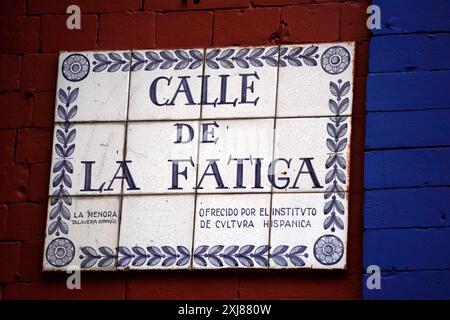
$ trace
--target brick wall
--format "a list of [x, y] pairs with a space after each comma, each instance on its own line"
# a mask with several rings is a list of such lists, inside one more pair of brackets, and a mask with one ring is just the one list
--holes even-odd
[[364, 298], [369, 299], [450, 299], [450, 251], [447, 246], [450, 241], [450, 213], [449, 208], [450, 186], [450, 62], [448, 58], [450, 47], [450, 0], [374, 0], [373, 4], [381, 6], [383, 22], [382, 29], [375, 32], [370, 44], [370, 72], [368, 78], [365, 168], [364, 243], [364, 266], [378, 264], [384, 272], [381, 282], [382, 290], [369, 290], [364, 286]]
[[[308, 0], [55, 0], [1, 0], [0, 5], [0, 261], [0, 299], [34, 298], [109, 298], [113, 299], [156, 298], [213, 298], [239, 299], [361, 298], [362, 256], [363, 156], [364, 152], [365, 88], [368, 60], [368, 42], [370, 34], [365, 27], [367, 1]], [[345, 272], [293, 271], [256, 271], [250, 270], [209, 272], [199, 271], [185, 272], [151, 271], [139, 272], [87, 273], [82, 276], [82, 290], [67, 290], [65, 284], [66, 274], [53, 273], [43, 274], [41, 270], [47, 199], [58, 50], [85, 50], [202, 47], [237, 45], [256, 45], [301, 42], [330, 42], [354, 39], [357, 43], [352, 144], [348, 255], [348, 267]], [[65, 27], [66, 9], [69, 4], [79, 4], [82, 11], [82, 29], [69, 31]]]

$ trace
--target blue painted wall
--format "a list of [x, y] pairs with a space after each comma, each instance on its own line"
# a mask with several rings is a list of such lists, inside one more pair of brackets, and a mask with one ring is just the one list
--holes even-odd
[[372, 4], [380, 6], [382, 18], [382, 30], [374, 30], [370, 46], [370, 66], [367, 86], [365, 159], [364, 242], [364, 266], [377, 265], [382, 269], [381, 290], [369, 290], [366, 285], [366, 274], [363, 284], [364, 299], [450, 299], [450, 0], [373, 0]]

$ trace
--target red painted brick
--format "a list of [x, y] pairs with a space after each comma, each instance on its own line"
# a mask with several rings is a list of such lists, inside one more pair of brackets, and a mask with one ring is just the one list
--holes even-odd
[[0, 241], [2, 241], [6, 239], [7, 221], [8, 208], [7, 205], [0, 205]]
[[366, 76], [368, 73], [369, 65], [369, 61], [368, 57], [369, 53], [369, 42], [367, 41], [358, 41], [356, 43], [355, 58], [356, 58], [355, 65], [355, 72], [356, 76]]
[[220, 9], [241, 8], [245, 8], [249, 7], [250, 0], [229, 0], [225, 1], [209, 0], [201, 0], [196, 2], [193, 0], [188, 0], [184, 1], [180, 0], [145, 0], [144, 5], [144, 10], [169, 11], [195, 10], [212, 9]]
[[135, 279], [129, 279], [127, 282], [127, 298], [130, 299], [219, 299], [238, 299], [238, 280], [236, 276], [224, 270], [220, 270], [224, 273], [219, 274], [203, 273], [205, 274], [194, 273], [191, 271], [183, 275], [165, 274], [149, 274], [144, 277], [140, 277]]
[[122, 13], [104, 14], [100, 16], [99, 25], [99, 48], [104, 49], [124, 49], [147, 48], [153, 48], [155, 44], [155, 14], [152, 12], [137, 12], [135, 13]]
[[47, 211], [47, 204], [26, 203], [10, 204], [8, 210], [7, 233], [7, 240], [40, 240], [44, 237]]
[[44, 245], [43, 241], [26, 241], [22, 243], [21, 257], [20, 270], [20, 281], [31, 282], [43, 281], [42, 270], [42, 265], [43, 249]]
[[[361, 245], [363, 236], [363, 223], [362, 219], [363, 205], [364, 204], [363, 197], [363, 191], [357, 194], [351, 193], [349, 199], [349, 215], [348, 226], [349, 230], [347, 242], [347, 274], [358, 274], [360, 275], [363, 271], [363, 262]], [[362, 163], [362, 155], [358, 155], [361, 157], [357, 160]], [[359, 177], [363, 177], [362, 175]]]
[[0, 282], [6, 283], [15, 281], [17, 274], [19, 270], [20, 258], [20, 250], [21, 248], [19, 243], [8, 243], [0, 243]]
[[291, 272], [277, 273], [276, 277], [273, 274], [256, 272], [252, 274], [248, 274], [241, 279], [239, 290], [241, 299], [339, 299], [358, 299], [361, 294], [361, 275], [346, 275], [341, 272], [333, 272], [323, 273], [311, 271], [313, 272], [295, 273], [295, 277]]
[[22, 63], [22, 72], [21, 76], [22, 82], [22, 89], [28, 91], [54, 91], [56, 86], [58, 62], [58, 54], [32, 54], [30, 55], [24, 55]]
[[[361, 275], [363, 271], [363, 262], [361, 245], [363, 236], [363, 224], [362, 220], [363, 204], [363, 191], [360, 193], [351, 193], [349, 196], [349, 214], [348, 227], [349, 229], [347, 243], [347, 273], [352, 275], [356, 274]], [[362, 159], [363, 155], [360, 153], [358, 161], [362, 163]], [[354, 157], [352, 161], [357, 161]]]
[[17, 128], [29, 126], [31, 124], [32, 116], [32, 109], [33, 107], [31, 98], [22, 93], [8, 93], [4, 94], [0, 94], [0, 110], [1, 114], [0, 121], [0, 128]]
[[282, 8], [282, 19], [284, 26], [284, 32], [281, 40], [284, 42], [318, 42], [337, 41], [339, 38], [339, 26], [340, 4], [331, 3], [329, 4], [318, 4], [298, 6], [288, 6]]
[[[352, 154], [351, 159], [348, 261], [347, 272], [315, 272], [301, 273], [288, 271], [277, 273], [275, 278], [272, 273], [241, 272], [238, 279], [235, 272], [215, 274], [206, 273], [142, 274], [113, 273], [113, 284], [109, 284], [111, 274], [96, 273], [82, 276], [83, 291], [65, 289], [66, 273], [41, 276], [43, 244], [40, 240], [26, 241], [22, 243], [20, 267], [14, 268], [13, 279], [17, 279], [16, 272], [20, 273], [20, 280], [35, 282], [31, 284], [18, 283], [6, 285], [0, 295], [8, 299], [26, 298], [41, 299], [102, 298], [105, 294], [114, 299], [125, 299], [125, 278], [128, 278], [127, 297], [134, 299], [139, 298], [176, 298], [197, 299], [206, 298], [227, 299], [248, 298], [284, 298], [288, 299], [303, 298], [313, 299], [326, 298], [359, 298], [361, 294], [361, 230], [363, 155], [359, 153]], [[128, 22], [99, 31], [104, 40], [98, 40], [109, 49], [149, 48], [154, 46], [155, 30], [156, 24], [156, 47], [173, 47], [208, 46], [199, 38], [211, 33], [211, 26], [199, 29], [195, 27], [193, 19], [185, 18], [185, 23], [180, 23], [185, 14], [210, 14], [206, 11], [160, 14], [151, 24], [143, 18], [133, 24], [146, 27], [130, 27]], [[24, 55], [24, 60], [28, 59], [26, 72], [22, 70], [22, 80], [26, 80], [23, 89], [27, 91], [35, 91], [32, 124], [37, 127], [49, 127], [53, 126], [54, 96], [57, 68], [57, 54]], [[31, 164], [29, 182], [27, 167], [9, 165], [5, 171], [0, 165], [0, 180], [4, 185], [0, 187], [0, 202], [35, 201], [47, 202], [50, 165], [46, 164]], [[259, 23], [237, 19], [223, 20], [223, 30], [231, 34], [221, 34], [225, 39], [221, 45], [240, 45], [263, 44], [276, 40], [279, 29], [279, 14], [273, 31], [264, 24], [272, 19], [255, 18]], [[66, 4], [84, 3], [81, 8], [83, 13], [126, 12], [124, 8], [115, 7], [118, 2], [122, 6], [134, 6], [135, 1], [92, 0], [28, 0], [28, 13], [65, 13]], [[202, 1], [197, 6], [190, 0], [184, 6], [182, 1], [144, 0], [146, 10], [170, 11], [218, 8], [248, 8], [248, 0]], [[356, 52], [356, 73], [354, 95], [354, 114], [364, 115], [365, 77], [367, 70], [367, 41], [358, 41]], [[0, 90], [12, 91], [20, 89], [17, 75], [20, 69], [20, 58], [4, 55], [12, 60], [3, 63], [0, 55], [0, 69], [10, 68], [6, 80], [1, 79], [6, 75], [0, 75]], [[331, 0], [252, 0], [253, 7], [279, 5], [283, 8], [264, 8], [246, 9], [243, 13], [262, 10], [288, 11], [294, 6], [283, 6], [308, 2], [327, 2], [327, 7], [340, 6]], [[305, 36], [300, 27], [293, 29], [299, 19], [293, 14], [284, 29], [289, 37], [281, 39], [290, 42], [315, 42], [338, 40], [298, 40], [298, 35]], [[9, 129], [30, 126], [29, 109], [25, 122], [20, 114], [5, 121], [3, 111], [0, 117], [0, 129], [3, 121]], [[41, 39], [42, 51], [56, 51], [67, 44], [65, 39]], [[362, 122], [355, 119], [355, 129], [352, 136], [352, 148], [361, 148], [363, 140]], [[305, 15], [304, 24], [306, 19], [317, 20], [327, 28], [335, 23], [334, 19], [312, 18]], [[2, 218], [8, 216], [6, 206], [0, 204], [0, 241], [2, 237]], [[162, 26], [160, 16], [168, 16], [175, 19], [167, 20], [163, 30], [172, 39], [165, 39], [160, 30]], [[174, 27], [179, 24], [190, 30], [188, 34], [178, 36]], [[21, 187], [16, 179], [25, 180], [22, 200], [18, 200], [17, 191]], [[109, 16], [111, 25], [115, 22], [113, 17], [122, 15], [99, 14], [99, 29], [102, 16]], [[12, 95], [2, 99], [17, 106]], [[129, 13], [122, 16], [132, 16], [131, 20], [143, 13]], [[340, 36], [349, 31], [341, 24]], [[265, 35], [248, 35], [246, 30], [250, 33], [260, 32]], [[10, 139], [7, 135], [7, 150], [10, 150]], [[298, 7], [317, 7], [320, 5], [303, 5]], [[356, 24], [352, 31], [358, 38]], [[0, 130], [0, 153], [3, 141]], [[214, 24], [222, 13], [218, 10]], [[347, 1], [343, 6], [356, 5]], [[340, 17], [350, 13], [341, 11]], [[8, 104], [0, 103], [1, 110]], [[246, 29], [242, 28], [247, 23], [251, 26]], [[132, 33], [138, 29], [140, 36]], [[113, 33], [120, 34], [116, 40]], [[1, 81], [6, 81], [5, 89]], [[20, 122], [17, 127], [12, 122]], [[152, 35], [149, 39], [147, 29]], [[336, 34], [333, 27], [332, 36]], [[0, 261], [0, 271], [3, 266]]]
[[156, 46], [161, 48], [184, 47], [206, 47], [211, 45], [212, 35], [213, 14], [209, 12], [173, 12], [175, 13], [157, 14], [156, 35]]
[[26, 166], [12, 165], [6, 166], [0, 166], [0, 181], [3, 181], [0, 184], [0, 202], [20, 202], [26, 200], [28, 188], [28, 183], [29, 171]]
[[[364, 160], [362, 152], [352, 152], [350, 162], [351, 162], [350, 169], [350, 192], [355, 193], [364, 193], [363, 175], [364, 177]], [[361, 217], [362, 215], [362, 211], [353, 213]], [[357, 138], [362, 140], [364, 140], [364, 136], [362, 136]], [[364, 130], [359, 130], [361, 135], [361, 133]], [[352, 135], [355, 137], [355, 134]]]
[[28, 0], [27, 13], [30, 14], [65, 14], [68, 6], [71, 5], [78, 5], [82, 13], [101, 13], [124, 12], [130, 10], [141, 10], [141, 0]]
[[21, 17], [17, 18], [0, 18], [0, 53], [28, 53], [37, 52], [39, 48], [39, 33], [40, 19], [36, 17]]
[[353, 107], [353, 115], [358, 116], [364, 116], [366, 113], [365, 109], [366, 91], [366, 78], [364, 77], [356, 77], [354, 81]]
[[52, 128], [34, 128], [32, 129], [22, 129], [18, 131], [17, 139], [16, 152], [16, 162], [21, 163], [51, 162], [52, 134]]
[[0, 165], [11, 164], [15, 163], [14, 162], [14, 150], [16, 135], [16, 131], [14, 130], [0, 130]]
[[55, 99], [55, 92], [40, 92], [35, 95], [33, 110], [33, 117], [32, 122], [34, 127], [49, 127], [53, 126], [54, 121]]
[[[288, 5], [307, 4], [316, 2], [318, 1], [312, 0], [253, 0], [252, 3], [256, 6], [283, 6]], [[333, 0], [329, 0], [327, 1], [331, 1]]]
[[351, 152], [355, 153], [358, 152], [363, 153], [365, 148], [364, 134], [365, 122], [365, 117], [353, 117], [352, 120], [352, 127], [351, 148]]
[[366, 10], [369, 5], [369, 1], [364, 1], [357, 3], [346, 3], [342, 4], [341, 10], [340, 31], [340, 40], [362, 40], [360, 39], [368, 40], [370, 37], [370, 30], [366, 27], [366, 23], [368, 16]]
[[218, 46], [237, 45], [248, 45], [267, 44], [272, 42], [273, 36], [277, 34], [279, 30], [280, 9], [276, 8], [263, 8], [259, 9], [237, 10], [218, 11], [215, 13], [214, 30], [214, 45]]
[[78, 29], [69, 30], [66, 26], [67, 15], [59, 15], [57, 16], [53, 15], [51, 16], [42, 16], [41, 21], [41, 48], [43, 52], [50, 52], [66, 50], [68, 51], [83, 50], [93, 50], [96, 48], [97, 34], [97, 15], [81, 15], [81, 29], [77, 30]]
[[54, 279], [36, 283], [18, 283], [7, 285], [4, 291], [4, 300], [31, 299], [49, 299], [53, 300], [58, 299], [93, 299], [97, 300], [108, 299], [116, 300], [125, 298], [125, 281], [121, 279], [103, 279], [99, 280], [95, 279], [90, 279], [86, 280], [87, 276], [83, 273], [81, 283], [81, 290], [69, 290], [66, 285], [67, 274], [60, 274], [58, 278], [55, 275]]
[[50, 164], [35, 164], [31, 166], [30, 174], [29, 191], [29, 197], [30, 201], [47, 201], [48, 195], [49, 182], [50, 168]]
[[20, 56], [6, 55], [0, 55], [0, 70], [3, 70], [0, 74], [0, 91], [9, 91], [16, 90], [20, 88], [20, 70], [21, 58]]
[[3, 16], [20, 16], [25, 14], [25, 0], [3, 0], [1, 1], [0, 2], [0, 15]]

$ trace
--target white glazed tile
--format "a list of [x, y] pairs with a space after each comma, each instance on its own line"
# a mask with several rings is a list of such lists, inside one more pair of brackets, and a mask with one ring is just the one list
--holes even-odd
[[[342, 110], [339, 114], [348, 115], [352, 114], [354, 50], [354, 42], [344, 42], [340, 43], [314, 44], [282, 46], [281, 49], [278, 88], [277, 107], [277, 117], [320, 116], [336, 114], [330, 110], [329, 99], [337, 100], [330, 91], [330, 81], [345, 89], [344, 84], [348, 82], [350, 92], [340, 100], [338, 104]], [[348, 106], [345, 108], [346, 102], [345, 102], [348, 97]], [[336, 64], [331, 64], [333, 60]], [[338, 83], [339, 79], [343, 82]]]
[[[272, 211], [270, 237], [271, 251], [270, 268], [295, 268], [299, 267], [323, 269], [344, 269], [346, 265], [346, 254], [348, 210], [348, 194], [303, 193], [289, 194], [272, 194]], [[326, 206], [328, 213], [323, 214]]]
[[[117, 123], [87, 124], [70, 124], [60, 123], [55, 125], [53, 143], [52, 162], [50, 180], [49, 194], [55, 196], [67, 193], [71, 195], [87, 195], [120, 194], [122, 181], [119, 177], [113, 180], [119, 167], [118, 161], [123, 162], [125, 125]], [[122, 170], [119, 170], [117, 177], [122, 176]], [[89, 175], [91, 177], [89, 187], [88, 179]]]
[[[202, 121], [202, 125], [210, 124], [207, 128], [208, 134], [204, 136], [206, 141], [215, 141], [215, 143], [199, 143], [199, 160], [197, 186], [199, 193], [217, 193], [238, 192], [242, 193], [270, 191], [271, 186], [267, 178], [267, 168], [272, 158], [273, 133], [274, 119], [254, 119], [252, 120], [232, 120]], [[242, 164], [242, 182], [238, 181], [238, 169]], [[219, 174], [213, 175], [216, 167]], [[257, 182], [259, 176], [260, 183]]]
[[270, 194], [240, 194], [238, 195], [197, 195], [193, 258], [193, 268], [205, 268], [209, 269], [222, 268], [243, 268], [247, 267], [268, 268], [268, 255], [270, 208]]
[[[328, 116], [322, 118], [301, 118], [277, 119], [276, 122], [273, 171], [275, 184], [273, 190], [275, 192], [324, 192], [336, 183], [336, 189], [348, 190], [350, 157], [350, 141], [351, 117], [342, 117], [338, 127]], [[335, 133], [342, 134], [337, 141], [331, 137], [330, 133], [334, 135]], [[333, 151], [335, 147], [339, 148], [337, 153]], [[307, 167], [309, 163], [312, 168]], [[286, 161], [290, 161], [289, 165]]]
[[129, 120], [178, 119], [199, 119], [201, 104], [200, 104], [203, 67], [203, 49], [192, 49], [190, 50], [167, 50], [133, 51], [133, 58], [130, 87], [130, 97]]
[[[140, 190], [132, 190], [124, 189], [124, 194], [157, 193], [195, 193], [196, 166], [198, 147], [198, 121], [180, 121], [178, 122], [166, 121], [161, 122], [131, 123], [128, 125], [126, 158], [133, 163], [133, 176]], [[177, 186], [172, 186], [172, 171], [176, 164], [176, 160], [178, 160], [179, 173], [186, 170], [187, 179], [181, 174], [178, 175], [178, 182]], [[185, 143], [174, 143], [177, 139], [177, 124], [180, 125], [182, 142], [188, 141], [189, 135], [189, 127], [193, 129], [194, 136], [191, 142]]]
[[204, 74], [205, 82], [204, 89], [208, 94], [203, 96], [202, 113], [202, 119], [238, 118], [259, 117], [273, 117], [275, 113], [276, 94], [278, 51], [278, 47], [251, 47], [245, 48], [234, 47], [230, 48], [207, 49], [205, 59], [205, 70]]
[[55, 121], [65, 121], [66, 116], [62, 110], [67, 108], [67, 103], [72, 107], [76, 105], [77, 109], [76, 114], [69, 121], [126, 121], [128, 99], [129, 73], [130, 52], [126, 51], [106, 51], [92, 52], [88, 52], [62, 52], [59, 57], [59, 62], [57, 86], [58, 90], [56, 99], [55, 114]]
[[43, 264], [44, 271], [57, 270], [65, 270], [70, 267], [79, 267], [83, 270], [116, 270], [116, 249], [118, 241], [120, 214], [120, 198], [116, 196], [104, 196], [102, 197], [62, 197], [49, 199], [45, 246]]
[[190, 265], [193, 231], [195, 195], [167, 195], [161, 196], [123, 196], [122, 217], [120, 232], [118, 267], [122, 269], [189, 269]]

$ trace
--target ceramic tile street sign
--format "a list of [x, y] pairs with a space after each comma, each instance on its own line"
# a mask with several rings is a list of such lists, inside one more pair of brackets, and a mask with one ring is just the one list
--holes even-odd
[[354, 44], [346, 42], [265, 47], [89, 52], [66, 52], [60, 54], [55, 111], [55, 121], [45, 246], [43, 261], [44, 270], [65, 270], [72, 265], [87, 270], [260, 268], [299, 268], [342, 269], [346, 267], [351, 120], [352, 110]]

